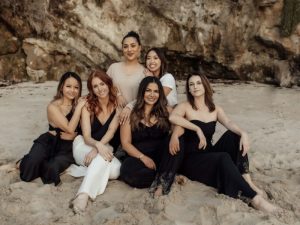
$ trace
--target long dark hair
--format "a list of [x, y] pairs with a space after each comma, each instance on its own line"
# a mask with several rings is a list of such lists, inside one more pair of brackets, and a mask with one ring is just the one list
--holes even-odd
[[[143, 79], [139, 85], [136, 103], [131, 113], [130, 117], [131, 129], [134, 130], [139, 128], [139, 122], [145, 119], [144, 107], [145, 106], [144, 95], [149, 84], [153, 83], [157, 84], [159, 92], [159, 97], [157, 101], [154, 105], [150, 113], [149, 117], [150, 119], [153, 115], [157, 120], [157, 126], [167, 131], [170, 129], [170, 123], [168, 119], [169, 115], [167, 108], [167, 100], [164, 94], [162, 85], [158, 78], [152, 76], [148, 76]], [[149, 122], [151, 121], [146, 121]]]
[[78, 98], [81, 96], [82, 90], [82, 82], [80, 76], [74, 72], [65, 72], [61, 77], [59, 83], [57, 87], [57, 91], [55, 96], [54, 96], [52, 101], [54, 101], [62, 98], [63, 96], [63, 87], [65, 83], [66, 80], [71, 77], [77, 80], [77, 81], [79, 85], [79, 93], [77, 97], [72, 101], [72, 111], [77, 103]]
[[197, 106], [195, 105], [194, 98], [190, 92], [189, 89], [189, 81], [192, 76], [199, 76], [201, 79], [201, 81], [205, 91], [204, 95], [205, 97], [205, 103], [211, 113], [212, 112], [215, 110], [215, 105], [213, 99], [213, 90], [211, 86], [209, 81], [205, 75], [201, 74], [189, 74], [186, 81], [186, 93], [188, 102], [190, 103], [193, 109], [198, 110]]
[[99, 104], [97, 96], [94, 94], [92, 84], [92, 80], [97, 77], [98, 78], [104, 82], [108, 87], [109, 91], [109, 98], [108, 107], [110, 107], [115, 108], [117, 104], [116, 89], [114, 88], [112, 79], [103, 71], [101, 70], [92, 70], [87, 81], [87, 87], [89, 92], [87, 96], [88, 108], [89, 113], [90, 111], [91, 117], [93, 120], [93, 115], [99, 115], [99, 114], [102, 110], [101, 106]]
[[138, 33], [134, 31], [131, 31], [127, 33], [123, 38], [121, 44], [123, 45], [124, 40], [129, 37], [131, 37], [135, 38], [139, 45], [141, 45], [140, 37]]
[[161, 62], [160, 72], [159, 74], [159, 78], [164, 75], [167, 71], [167, 61], [165, 56], [161, 49], [154, 47], [152, 48], [151, 48], [146, 52], [145, 59], [145, 67], [147, 67], [146, 63], [148, 54], [150, 53], [148, 52], [154, 51], [157, 55]]

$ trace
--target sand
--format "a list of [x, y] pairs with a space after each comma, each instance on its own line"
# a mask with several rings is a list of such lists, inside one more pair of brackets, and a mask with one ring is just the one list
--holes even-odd
[[[251, 140], [251, 149], [249, 153], [251, 174], [257, 185], [266, 191], [271, 202], [278, 205], [284, 209], [285, 213], [276, 216], [257, 211], [241, 201], [217, 194], [215, 189], [206, 186], [197, 182], [189, 181], [184, 185], [174, 184], [169, 195], [154, 199], [149, 196], [146, 189], [138, 189], [132, 188], [120, 181], [110, 181], [105, 193], [89, 204], [86, 213], [82, 215], [77, 215], [69, 208], [70, 202], [79, 188], [82, 178], [76, 179], [66, 174], [62, 175], [62, 185], [58, 187], [51, 185], [43, 185], [40, 179], [27, 183], [21, 181], [17, 170], [7, 170], [7, 166], [14, 162], [28, 152], [34, 139], [47, 130], [46, 109], [47, 104], [55, 93], [57, 82], [47, 82], [38, 85], [30, 82], [0, 88], [0, 179], [0, 224], [46, 225], [51, 224], [95, 224], [118, 225], [136, 224], [187, 225], [191, 224], [208, 225], [226, 224], [263, 225], [300, 224], [300, 140], [299, 136], [300, 126], [300, 88], [288, 89], [254, 83], [239, 83], [231, 84], [219, 83], [213, 84], [215, 91], [215, 100], [217, 104], [223, 107], [228, 116], [248, 132]], [[178, 82], [179, 87], [180, 99], [184, 99], [184, 91], [183, 82]], [[214, 140], [216, 140], [224, 130], [219, 125]]]

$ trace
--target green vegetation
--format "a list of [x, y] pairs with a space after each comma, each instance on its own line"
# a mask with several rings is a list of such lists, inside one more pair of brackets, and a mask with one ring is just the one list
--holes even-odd
[[281, 22], [281, 34], [284, 36], [290, 36], [293, 31], [295, 27], [300, 21], [300, 0], [284, 0], [284, 5]]

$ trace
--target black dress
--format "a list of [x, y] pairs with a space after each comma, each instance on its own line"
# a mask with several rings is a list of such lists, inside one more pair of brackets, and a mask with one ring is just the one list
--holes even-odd
[[252, 199], [256, 194], [256, 193], [243, 178], [242, 174], [247, 173], [249, 170], [248, 156], [243, 157], [239, 148], [240, 136], [230, 131], [225, 132], [215, 145], [212, 145], [212, 137], [215, 131], [216, 121], [212, 121], [207, 123], [197, 120], [190, 121], [201, 128], [207, 140], [207, 146], [205, 150], [201, 149], [201, 150], [198, 149], [199, 139], [196, 132], [185, 129], [184, 140], [185, 144], [184, 149], [184, 159], [181, 168], [181, 173], [189, 178], [189, 179], [198, 181], [205, 184], [217, 188], [218, 192], [235, 198], [240, 197], [244, 197]]
[[[96, 115], [93, 116], [93, 120], [91, 124], [91, 137], [99, 142], [108, 130], [109, 126], [113, 119], [116, 113], [116, 110], [114, 110], [104, 124], [102, 124], [99, 120]], [[109, 142], [109, 144], [113, 147], [114, 151], [119, 147], [120, 143], [120, 132], [119, 128], [118, 128], [113, 137]]]
[[[29, 182], [39, 177], [41, 177], [44, 184], [48, 184], [53, 183], [57, 186], [60, 182], [60, 174], [72, 164], [74, 163], [74, 160], [72, 152], [72, 144], [73, 140], [63, 140], [59, 137], [62, 130], [58, 128], [54, 128], [49, 124], [49, 130], [55, 130], [56, 134], [55, 136], [47, 132], [41, 135], [35, 140], [33, 145], [29, 153], [22, 158], [20, 165], [20, 178], [24, 181]], [[71, 111], [66, 117], [69, 121], [72, 117], [73, 113]]]
[[[168, 145], [168, 131], [166, 131], [156, 125], [149, 127], [140, 122], [139, 124], [139, 128], [133, 131], [132, 132], [132, 144], [140, 151], [145, 155], [151, 158], [155, 163], [158, 169], [160, 164], [163, 151]], [[123, 162], [121, 166], [120, 173], [120, 178], [125, 182], [131, 186], [139, 188], [146, 188], [150, 186], [154, 179], [157, 171], [147, 168], [144, 164], [140, 159], [134, 157], [128, 156]]]

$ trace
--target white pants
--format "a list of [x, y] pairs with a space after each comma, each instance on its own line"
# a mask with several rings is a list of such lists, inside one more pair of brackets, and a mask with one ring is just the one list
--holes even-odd
[[117, 179], [120, 174], [120, 168], [121, 164], [115, 156], [111, 162], [109, 162], [104, 160], [101, 155], [97, 154], [97, 155], [92, 161], [87, 168], [84, 164], [84, 159], [86, 155], [92, 150], [91, 146], [85, 144], [83, 137], [79, 134], [75, 139], [73, 143], [73, 156], [76, 163], [80, 165], [80, 167], [73, 165], [67, 170], [69, 174], [76, 177], [80, 176], [84, 176], [83, 181], [78, 191], [77, 195], [81, 193], [87, 193], [91, 199], [95, 199], [97, 195], [99, 195], [103, 193], [107, 185], [109, 179]]

